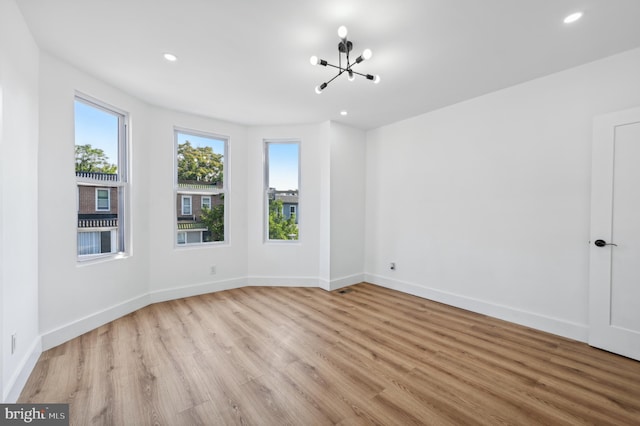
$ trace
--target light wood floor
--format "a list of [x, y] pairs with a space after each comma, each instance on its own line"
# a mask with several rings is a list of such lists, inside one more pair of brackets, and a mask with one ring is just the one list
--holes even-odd
[[461, 425], [465, 424], [624, 425], [640, 424], [640, 363], [562, 338], [368, 284], [358, 284], [345, 294], [309, 288], [243, 288], [152, 305], [43, 353], [20, 398], [20, 402], [70, 402], [71, 425], [147, 425], [249, 424], [253, 425], [400, 424]]

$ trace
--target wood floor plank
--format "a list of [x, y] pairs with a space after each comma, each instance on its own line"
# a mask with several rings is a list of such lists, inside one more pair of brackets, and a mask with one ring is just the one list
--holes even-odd
[[105, 325], [41, 354], [18, 402], [70, 403], [71, 425], [211, 425], [304, 425], [479, 424], [575, 425], [580, 424], [640, 425], [640, 363], [571, 340], [362, 282], [343, 293], [310, 288], [241, 288], [154, 304]]
[[[314, 370], [304, 363], [299, 361], [288, 366], [281, 374], [281, 379], [285, 382], [290, 384], [292, 388], [297, 390], [299, 394], [310, 400], [321, 409], [327, 419], [336, 423], [347, 417], [356, 417], [358, 412], [354, 408], [358, 402], [352, 401], [346, 396], [332, 389], [332, 385], [327, 378], [323, 377], [320, 373]], [[366, 398], [361, 401], [367, 403]]]
[[199, 366], [196, 373], [199, 375], [207, 390], [207, 394], [209, 398], [209, 403], [198, 406], [191, 410], [190, 415], [194, 416], [202, 411], [207, 412], [213, 409], [223, 421], [219, 424], [254, 424], [260, 418], [252, 418], [247, 406], [247, 402], [243, 397], [243, 393], [241, 387], [237, 382], [228, 372], [234, 367], [228, 363], [228, 359], [220, 351], [211, 351], [213, 352], [194, 355], [194, 361]]
[[476, 387], [453, 369], [443, 369], [441, 365], [432, 365], [428, 363], [408, 373], [406, 377], [399, 379], [398, 384], [402, 388], [421, 404], [432, 407], [443, 419], [451, 420], [456, 424], [484, 424], [488, 425], [503, 424], [526, 424], [531, 422], [527, 412], [518, 405], [509, 400], [498, 398], [494, 395]]

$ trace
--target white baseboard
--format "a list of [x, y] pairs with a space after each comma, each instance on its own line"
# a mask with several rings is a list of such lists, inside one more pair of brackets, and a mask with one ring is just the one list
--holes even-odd
[[151, 304], [165, 301], [246, 286], [246, 279], [233, 279], [223, 281], [206, 283], [182, 287], [153, 291], [113, 306], [42, 334], [42, 350], [47, 350], [121, 317]]
[[325, 290], [326, 291], [331, 291], [331, 283], [329, 280], [321, 279], [323, 278], [318, 278], [318, 282], [317, 287], [318, 287]]
[[42, 333], [42, 347], [44, 351], [52, 348], [116, 319], [149, 305], [150, 298], [148, 294], [144, 294], [79, 319], [70, 323]]
[[249, 276], [247, 279], [247, 285], [250, 286], [283, 287], [318, 287], [327, 289], [329, 286], [329, 282], [317, 277], [283, 277], [261, 276]]
[[15, 403], [18, 399], [42, 352], [42, 341], [39, 335], [34, 341], [23, 359], [14, 373], [8, 381], [5, 395], [2, 395], [2, 399], [3, 403]]
[[365, 274], [364, 281], [387, 288], [399, 291], [456, 307], [507, 321], [557, 335], [586, 343], [588, 338], [588, 326], [564, 320], [517, 309], [481, 300], [445, 292], [412, 283], [395, 280], [372, 274]]
[[339, 278], [331, 279], [329, 286], [329, 290], [335, 290], [352, 285], [364, 282], [365, 280], [365, 273], [360, 273]]
[[169, 289], [158, 290], [150, 292], [150, 303], [155, 303], [172, 300], [221, 291], [247, 286], [247, 280], [244, 278], [239, 278], [199, 284], [181, 287], [177, 287]]
[[330, 291], [362, 282], [366, 282], [450, 305], [583, 342], [588, 342], [588, 326], [542, 315], [438, 290], [373, 274], [355, 274], [349, 276], [328, 280], [317, 277], [282, 277], [254, 276], [153, 291], [126, 301], [44, 333], [33, 343], [28, 355], [24, 359], [14, 375], [9, 381], [4, 401], [15, 402], [35, 365], [42, 351], [47, 350], [148, 305], [154, 303], [247, 286], [318, 287]]
[[365, 274], [355, 274], [349, 276], [328, 280], [318, 277], [280, 277], [252, 276], [248, 277], [248, 286], [257, 286], [276, 287], [280, 286], [287, 287], [318, 287], [327, 291], [331, 291], [351, 285], [360, 283], [364, 281]]
[[329, 283], [316, 278], [306, 277], [251, 277], [247, 278], [239, 278], [160, 290], [153, 291], [110, 307], [67, 324], [42, 333], [42, 350], [47, 350], [52, 348], [114, 320], [151, 304], [176, 299], [248, 286], [288, 286], [329, 288]]

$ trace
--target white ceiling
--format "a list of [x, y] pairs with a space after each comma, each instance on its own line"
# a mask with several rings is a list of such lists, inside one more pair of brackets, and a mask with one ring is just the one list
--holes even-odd
[[[40, 48], [149, 103], [173, 109], [249, 125], [268, 125], [306, 123], [334, 120], [366, 130], [640, 46], [640, 0], [233, 0], [16, 0]], [[373, 50], [373, 57], [354, 68], [365, 73], [380, 74], [382, 83], [375, 85], [361, 77], [351, 83], [342, 75], [319, 96], [313, 88], [336, 73], [329, 67], [311, 66], [308, 59], [313, 54], [336, 64], [339, 39], [336, 32], [339, 25], [347, 25], [356, 56], [368, 47]], [[580, 9], [585, 17], [572, 25], [563, 24], [563, 17]], [[161, 55], [170, 51], [180, 58], [175, 64], [165, 61]], [[344, 118], [338, 113], [344, 109], [350, 113]]]

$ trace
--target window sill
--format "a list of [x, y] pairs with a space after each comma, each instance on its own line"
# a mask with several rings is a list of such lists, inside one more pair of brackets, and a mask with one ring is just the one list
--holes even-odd
[[130, 254], [121, 252], [119, 253], [111, 253], [107, 254], [93, 255], [77, 256], [77, 266], [82, 266], [103, 263], [125, 259], [131, 257]]
[[231, 245], [227, 242], [221, 242], [194, 243], [188, 244], [175, 244], [174, 247], [175, 250], [204, 249], [222, 247], [228, 247]]
[[281, 245], [302, 245], [301, 241], [299, 240], [265, 240], [263, 245], [272, 245], [276, 246]]

